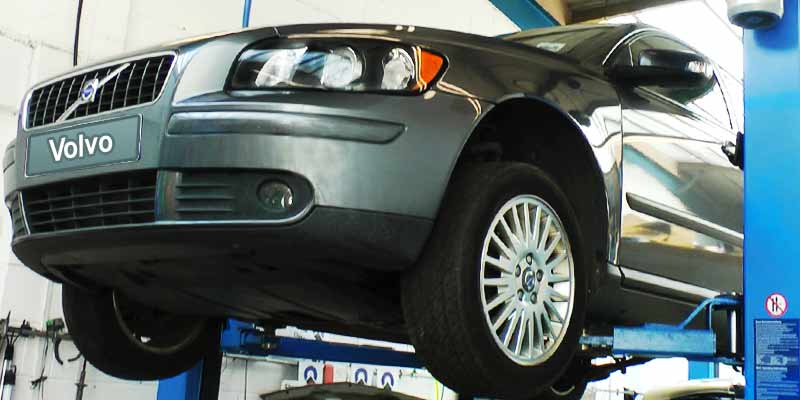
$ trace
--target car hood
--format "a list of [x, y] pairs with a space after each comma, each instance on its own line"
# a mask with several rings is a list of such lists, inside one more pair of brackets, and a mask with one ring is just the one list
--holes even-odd
[[[445, 43], [478, 50], [495, 51], [502, 49], [520, 54], [536, 53], [542, 57], [566, 60], [558, 55], [542, 50], [509, 42], [498, 37], [490, 37], [448, 30], [406, 25], [325, 23], [323, 24], [303, 24], [272, 27], [260, 27], [220, 32], [185, 38], [145, 48], [95, 61], [55, 75], [61, 76], [77, 70], [89, 69], [95, 66], [126, 58], [133, 58], [142, 55], [165, 51], [186, 52], [211, 42], [228, 39], [235, 40], [245, 38], [249, 40], [258, 40], [273, 37], [332, 36], [368, 37], [373, 38], [434, 44]], [[45, 81], [54, 78], [49, 76]]]

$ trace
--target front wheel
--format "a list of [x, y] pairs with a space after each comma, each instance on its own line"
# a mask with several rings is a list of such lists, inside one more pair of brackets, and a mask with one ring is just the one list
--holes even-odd
[[519, 163], [486, 163], [466, 167], [456, 173], [444, 201], [432, 236], [419, 263], [405, 278], [403, 293], [404, 311], [410, 337], [419, 356], [434, 375], [451, 388], [464, 395], [510, 398], [531, 398], [550, 387], [561, 376], [576, 350], [585, 315], [587, 283], [585, 261], [577, 219], [567, 198], [550, 176], [536, 167]]
[[139, 304], [114, 291], [90, 292], [65, 284], [62, 289], [63, 311], [68, 330], [75, 344], [89, 363], [105, 373], [118, 378], [130, 380], [157, 380], [174, 376], [193, 367], [211, 350], [218, 346], [220, 326], [203, 318], [174, 315]]

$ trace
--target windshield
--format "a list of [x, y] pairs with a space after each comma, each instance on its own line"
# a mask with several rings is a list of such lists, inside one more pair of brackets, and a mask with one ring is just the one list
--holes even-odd
[[608, 32], [613, 27], [609, 26], [591, 26], [587, 27], [565, 28], [559, 28], [528, 32], [524, 32], [506, 37], [506, 40], [517, 42], [551, 52], [568, 55], [584, 44], [590, 43], [595, 39]]

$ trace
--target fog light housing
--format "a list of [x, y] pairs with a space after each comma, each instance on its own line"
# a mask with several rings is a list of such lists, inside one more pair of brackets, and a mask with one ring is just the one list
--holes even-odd
[[292, 189], [285, 183], [278, 181], [267, 181], [260, 186], [258, 193], [259, 198], [266, 207], [268, 211], [278, 213], [285, 213], [293, 206], [294, 196]]

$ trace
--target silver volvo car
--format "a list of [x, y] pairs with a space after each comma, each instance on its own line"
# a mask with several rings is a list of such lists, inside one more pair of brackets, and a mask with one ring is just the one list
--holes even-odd
[[498, 397], [579, 398], [586, 381], [598, 376], [578, 344], [581, 334], [607, 332], [612, 325], [676, 321], [702, 299], [741, 289], [742, 176], [729, 142], [736, 142], [736, 128], [713, 64], [697, 51], [664, 33], [643, 25], [596, 25], [528, 31], [497, 38], [406, 26], [344, 25], [301, 25], [258, 29], [186, 40], [80, 68], [32, 87], [22, 103], [17, 137], [4, 156], [5, 198], [13, 219], [13, 250], [24, 264], [48, 279], [63, 283], [63, 305], [69, 331], [85, 358], [107, 374], [130, 379], [161, 379], [185, 370], [218, 345], [220, 325], [226, 317], [247, 320], [269, 329], [286, 325], [413, 344], [419, 357], [437, 378], [460, 393]]

